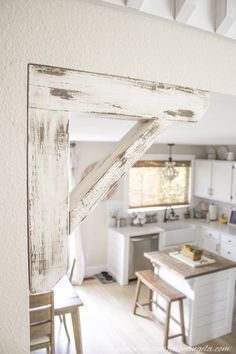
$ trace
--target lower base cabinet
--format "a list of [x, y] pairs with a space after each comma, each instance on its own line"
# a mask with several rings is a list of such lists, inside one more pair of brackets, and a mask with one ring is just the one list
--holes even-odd
[[200, 237], [199, 246], [204, 249], [208, 251], [213, 253], [218, 254], [220, 253], [220, 233], [217, 231], [216, 230], [204, 227], [202, 227], [200, 233]]
[[222, 233], [221, 236], [220, 255], [228, 259], [236, 262], [236, 236], [233, 236], [228, 234]]

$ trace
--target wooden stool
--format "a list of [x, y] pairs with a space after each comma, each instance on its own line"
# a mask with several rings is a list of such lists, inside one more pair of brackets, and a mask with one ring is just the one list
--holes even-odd
[[[153, 303], [164, 312], [166, 313], [165, 329], [164, 342], [164, 347], [168, 350], [168, 340], [174, 338], [181, 336], [183, 343], [186, 343], [186, 340], [184, 323], [183, 300], [187, 297], [182, 293], [161, 279], [151, 270], [146, 270], [142, 271], [139, 271], [135, 273], [138, 279], [135, 297], [135, 301], [134, 306], [133, 313], [136, 314], [137, 307], [144, 309], [152, 318], [152, 305]], [[149, 290], [149, 299], [148, 303], [140, 304], [138, 301], [140, 293], [142, 282]], [[181, 333], [170, 336], [169, 333], [169, 325], [170, 319], [174, 320], [181, 327]], [[171, 316], [171, 302], [179, 301], [180, 322]], [[166, 310], [153, 300], [153, 292], [157, 293], [167, 301], [167, 308]], [[145, 306], [149, 306], [148, 310]]]

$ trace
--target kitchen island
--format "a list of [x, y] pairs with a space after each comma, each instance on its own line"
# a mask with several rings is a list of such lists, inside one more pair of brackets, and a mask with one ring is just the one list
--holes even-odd
[[[215, 263], [198, 267], [192, 267], [176, 259], [169, 255], [172, 250], [161, 251], [145, 253], [145, 257], [149, 259], [154, 267], [155, 273], [167, 282], [186, 295], [187, 298], [184, 303], [185, 326], [188, 345], [193, 346], [198, 345], [209, 340], [225, 335], [231, 332], [232, 328], [234, 297], [236, 273], [236, 263], [217, 255], [204, 250], [203, 254], [207, 257], [215, 260]], [[172, 315], [177, 319], [179, 318], [178, 307], [173, 304], [172, 311]], [[154, 313], [160, 320], [164, 320], [164, 316], [162, 312], [156, 309]], [[155, 295], [155, 299], [161, 306], [165, 307], [165, 301]], [[171, 320], [171, 328], [175, 334], [179, 329], [175, 323]]]

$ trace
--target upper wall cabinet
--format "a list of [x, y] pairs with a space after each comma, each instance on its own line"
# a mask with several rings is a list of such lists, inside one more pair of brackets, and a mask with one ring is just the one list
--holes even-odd
[[[234, 172], [234, 163], [230, 161], [199, 160], [196, 160], [195, 165], [194, 194], [199, 197], [230, 203], [234, 202], [233, 199], [233, 194], [236, 202], [236, 182], [233, 183]], [[235, 186], [235, 194], [232, 188], [232, 186]]]
[[236, 162], [233, 163], [232, 178], [232, 186], [231, 199], [231, 203], [236, 204]]
[[195, 168], [194, 189], [194, 194], [199, 197], [206, 198], [210, 198], [211, 196], [210, 191], [212, 167], [211, 166], [211, 161], [205, 160], [196, 160], [195, 163]]
[[213, 200], [229, 203], [231, 202], [232, 190], [232, 179], [233, 163], [230, 161], [212, 161], [212, 175], [211, 192], [211, 196]]

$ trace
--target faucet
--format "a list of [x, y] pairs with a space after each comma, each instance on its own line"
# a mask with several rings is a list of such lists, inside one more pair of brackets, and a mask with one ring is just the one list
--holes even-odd
[[172, 217], [173, 220], [175, 217], [175, 212], [173, 208], [171, 206], [170, 208], [171, 212], [170, 210], [170, 214]]
[[168, 209], [170, 208], [170, 215], [172, 216], [172, 220], [173, 220], [175, 216], [175, 212], [174, 210], [171, 206], [167, 206], [164, 213], [164, 223], [168, 221], [170, 219], [167, 214]]
[[167, 206], [164, 213], [164, 222], [165, 224], [168, 220], [167, 211], [169, 207]]

